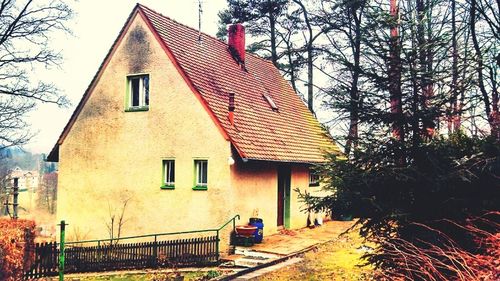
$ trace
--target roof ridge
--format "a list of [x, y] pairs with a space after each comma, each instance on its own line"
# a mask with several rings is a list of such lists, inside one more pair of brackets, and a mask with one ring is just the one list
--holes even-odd
[[[189, 29], [198, 32], [200, 32], [200, 31], [195, 28], [192, 27], [178, 21], [174, 19], [148, 7], [139, 3], [137, 3], [137, 7], [141, 8], [142, 9], [148, 10], [153, 13], [157, 15], [165, 18]], [[249, 55], [253, 57], [261, 60], [267, 63], [273, 64], [272, 61], [259, 56], [257, 54], [249, 52], [248, 52], [245, 47], [245, 54]], [[200, 33], [202, 34], [227, 46], [229, 45], [224, 41], [214, 36], [204, 32]]]
[[[194, 31], [199, 32], [199, 30], [180, 22], [170, 17], [165, 15], [150, 8], [141, 4], [138, 4], [138, 5], [141, 9], [145, 9], [158, 15], [174, 22], [178, 24], [188, 28]], [[219, 39], [211, 35], [204, 32], [201, 32], [202, 34], [207, 36], [211, 38], [227, 45], [226, 43]]]

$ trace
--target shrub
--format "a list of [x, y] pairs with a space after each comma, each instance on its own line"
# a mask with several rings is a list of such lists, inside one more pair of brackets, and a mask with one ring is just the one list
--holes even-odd
[[29, 269], [34, 259], [35, 224], [33, 221], [18, 219], [19, 220], [4, 219], [0, 219], [0, 280], [4, 280], [8, 281], [13, 280], [20, 280], [23, 278], [23, 274]]
[[[491, 212], [481, 216], [468, 219], [464, 225], [458, 224], [453, 221], [445, 220], [439, 226], [439, 230], [428, 225], [416, 223], [412, 224], [413, 229], [428, 233], [427, 237], [433, 237], [433, 239], [424, 239], [422, 235], [385, 237], [379, 240], [379, 245], [374, 252], [365, 255], [371, 263], [380, 264], [382, 269], [375, 274], [377, 280], [481, 280], [486, 281], [500, 280], [500, 263], [498, 259], [500, 252], [500, 234], [498, 233], [500, 217], [500, 212]], [[466, 233], [470, 238], [468, 247], [463, 246], [464, 239], [457, 235], [450, 235], [441, 231], [446, 228], [457, 233]]]
[[316, 210], [325, 210], [335, 214], [348, 213], [358, 217], [362, 236], [379, 245], [372, 254], [366, 255], [367, 262], [379, 270], [386, 280], [496, 280], [500, 271], [498, 263], [488, 263], [498, 259], [500, 221], [500, 142], [494, 138], [478, 139], [458, 133], [447, 138], [437, 138], [425, 143], [413, 144], [384, 143], [373, 141], [361, 145], [353, 160], [347, 161], [334, 155], [328, 164], [319, 168], [333, 195], [318, 199], [308, 194], [302, 194], [302, 198]]

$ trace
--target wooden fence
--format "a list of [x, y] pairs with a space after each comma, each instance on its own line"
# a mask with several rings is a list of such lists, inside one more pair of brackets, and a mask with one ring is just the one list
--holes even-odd
[[31, 269], [24, 275], [28, 278], [38, 278], [48, 276], [54, 276], [58, 274], [59, 251], [57, 242], [51, 242], [47, 243], [35, 243], [34, 262], [31, 267]]
[[[240, 215], [236, 215], [219, 228], [188, 231], [152, 234], [127, 237], [116, 239], [91, 240], [75, 242], [66, 242], [64, 249], [64, 273], [96, 272], [113, 270], [147, 268], [165, 267], [200, 266], [217, 263], [219, 259], [219, 243], [220, 231], [231, 223], [234, 232], [236, 219], [240, 219]], [[53, 242], [35, 244], [35, 260], [31, 267], [25, 274], [26, 279], [58, 275], [60, 244]], [[198, 236], [194, 238], [178, 239], [171, 238], [159, 241], [158, 237], [187, 237]], [[123, 243], [135, 239], [150, 240], [154, 239], [154, 241], [131, 243]], [[64, 233], [64, 221], [61, 221], [61, 234]], [[64, 235], [62, 234], [60, 239], [64, 241]]]
[[[212, 264], [218, 262], [218, 242], [219, 240], [217, 236], [208, 236], [206, 237], [147, 242], [131, 243], [118, 243], [114, 242], [106, 243], [100, 243], [94, 246], [78, 246], [68, 245], [65, 249], [65, 273], [94, 272], [127, 269], [167, 267], [178, 267], [196, 265], [196, 266]], [[26, 274], [26, 278], [36, 278], [57, 275], [59, 256], [59, 250], [56, 243], [44, 243], [35, 245], [35, 261], [31, 268]]]

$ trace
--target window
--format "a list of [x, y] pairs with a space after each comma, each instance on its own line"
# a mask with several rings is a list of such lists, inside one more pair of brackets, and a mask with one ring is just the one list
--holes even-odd
[[128, 90], [127, 103], [127, 109], [131, 111], [147, 110], [149, 106], [149, 75], [137, 75], [133, 76], [129, 76], [127, 80], [128, 85], [127, 86]]
[[206, 160], [195, 160], [195, 187], [192, 189], [199, 190], [205, 190], [207, 189], [208, 167], [208, 161]]
[[164, 189], [174, 189], [175, 183], [175, 161], [173, 160], [163, 160], [163, 165], [162, 186], [160, 186]]
[[315, 170], [311, 169], [309, 171], [309, 186], [319, 186], [320, 181], [320, 177], [318, 173]]

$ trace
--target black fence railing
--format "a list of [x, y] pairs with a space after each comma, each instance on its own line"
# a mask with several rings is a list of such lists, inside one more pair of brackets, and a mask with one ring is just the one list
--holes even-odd
[[36, 243], [34, 253], [34, 261], [32, 265], [30, 270], [25, 274], [26, 278], [39, 278], [47, 276], [54, 276], [58, 274], [59, 251], [57, 242], [50, 242], [48, 243]]
[[217, 263], [216, 245], [219, 239], [215, 236], [206, 236], [208, 237], [147, 242], [111, 244], [107, 244], [96, 246], [80, 247], [70, 246], [65, 249], [65, 272], [68, 273], [102, 271], [123, 269], [164, 267], [175, 266], [203, 265]]
[[[220, 230], [233, 221], [233, 229], [238, 214], [218, 229], [199, 230], [193, 231], [145, 235], [113, 239], [93, 240], [70, 242], [65, 242], [64, 259], [64, 273], [70, 273], [93, 272], [128, 269], [167, 267], [201, 266], [214, 264], [219, 261], [219, 238]], [[58, 271], [60, 250], [58, 242], [35, 244], [35, 256], [34, 263], [25, 275], [27, 279], [58, 275]], [[181, 239], [173, 238], [167, 239], [166, 237], [180, 236], [190, 235], [191, 237]], [[143, 239], [136, 243], [123, 243], [132, 239]], [[206, 232], [213, 232], [212, 236]], [[154, 241], [143, 241], [148, 239]]]

